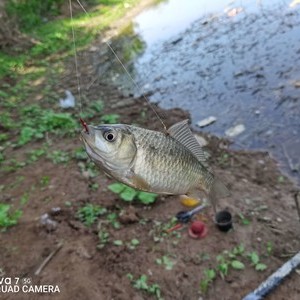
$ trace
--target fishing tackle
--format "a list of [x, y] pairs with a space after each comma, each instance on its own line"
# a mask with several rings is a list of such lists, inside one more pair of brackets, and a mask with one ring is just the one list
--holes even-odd
[[89, 134], [89, 130], [86, 122], [81, 118], [80, 117], [80, 121], [85, 130], [86, 133]]

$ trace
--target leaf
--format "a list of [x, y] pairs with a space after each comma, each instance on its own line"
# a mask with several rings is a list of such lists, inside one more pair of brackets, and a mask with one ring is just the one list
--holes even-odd
[[255, 251], [254, 251], [250, 253], [250, 257], [251, 261], [254, 265], [257, 265], [258, 264], [260, 259], [258, 255]]
[[245, 265], [241, 262], [237, 260], [233, 260], [231, 263], [231, 265], [234, 269], [241, 270], [245, 269]]
[[121, 199], [125, 201], [131, 202], [135, 197], [138, 192], [132, 188], [126, 186], [125, 188], [120, 194]]
[[140, 244], [139, 240], [135, 239], [132, 239], [131, 241], [131, 245], [136, 246]]
[[108, 187], [109, 190], [115, 193], [120, 194], [125, 188], [127, 186], [121, 183], [112, 183], [114, 184], [110, 184]]
[[156, 198], [157, 198], [157, 194], [153, 193], [142, 192], [138, 192], [138, 195], [137, 196], [140, 201], [144, 204], [150, 204], [154, 202], [155, 202]]
[[123, 241], [121, 240], [116, 240], [112, 243], [117, 246], [122, 246], [123, 245]]
[[214, 269], [207, 269], [205, 272], [205, 274], [208, 280], [211, 281], [215, 279], [216, 277], [216, 273]]
[[268, 268], [267, 267], [266, 265], [262, 263], [258, 263], [257, 265], [256, 263], [255, 269], [258, 271], [263, 271]]

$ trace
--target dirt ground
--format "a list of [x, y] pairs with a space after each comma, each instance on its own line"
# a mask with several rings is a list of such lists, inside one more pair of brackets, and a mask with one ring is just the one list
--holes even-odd
[[[267, 153], [241, 151], [237, 152], [228, 149], [228, 142], [207, 135], [203, 137], [209, 142], [206, 149], [211, 155], [209, 161], [215, 172], [228, 186], [232, 193], [232, 197], [222, 200], [219, 209], [228, 208], [234, 217], [234, 229], [227, 233], [220, 232], [213, 223], [213, 211], [209, 208], [201, 217], [208, 226], [208, 234], [204, 239], [196, 240], [189, 237], [187, 233], [187, 226], [171, 234], [165, 234], [163, 228], [177, 212], [183, 210], [178, 197], [160, 197], [156, 203], [148, 207], [137, 204], [128, 205], [107, 189], [108, 184], [112, 182], [102, 172], [95, 178], [90, 178], [81, 172], [76, 159], [72, 159], [68, 164], [55, 164], [44, 158], [17, 171], [7, 173], [1, 172], [1, 182], [5, 187], [1, 197], [1, 202], [14, 203], [28, 190], [29, 200], [24, 208], [23, 215], [18, 225], [1, 234], [0, 254], [0, 265], [6, 277], [30, 278], [35, 285], [58, 285], [61, 293], [51, 294], [2, 294], [1, 299], [145, 299], [152, 298], [147, 292], [136, 289], [126, 275], [131, 273], [136, 280], [143, 274], [147, 275], [149, 284], [155, 283], [159, 284], [163, 299], [240, 299], [253, 289], [291, 256], [299, 250], [300, 244], [298, 237], [300, 228], [293, 197], [294, 188], [287, 178], [281, 176], [276, 164]], [[121, 95], [116, 89], [97, 83], [89, 90], [89, 98], [101, 95], [107, 111], [121, 114], [121, 123], [134, 123], [150, 128], [161, 130], [161, 125], [143, 99], [135, 99]], [[219, 275], [208, 289], [208, 293], [200, 295], [199, 284], [205, 269], [216, 266], [216, 256], [225, 250], [229, 250], [242, 243], [248, 251], [257, 251], [268, 268], [264, 272], [258, 272], [243, 258], [246, 266], [245, 270], [231, 270], [224, 280]], [[110, 237], [108, 242], [101, 250], [97, 246], [100, 242], [98, 235], [104, 217], [100, 217], [99, 222], [89, 229], [76, 218], [77, 209], [87, 203], [104, 206], [111, 212], [122, 213], [120, 229], [115, 229], [111, 226], [106, 226]], [[268, 299], [300, 299], [299, 274], [293, 273], [286, 281], [272, 293]], [[82, 146], [79, 137], [60, 139], [49, 136], [52, 141], [52, 148], [70, 151]], [[170, 125], [188, 117], [185, 112], [176, 109], [164, 112], [166, 125]], [[62, 240], [64, 244], [38, 276], [33, 273]], [[30, 149], [40, 146], [44, 141], [39, 141], [13, 151], [12, 156], [21, 157]], [[174, 263], [173, 269], [167, 270], [155, 262], [166, 254]], [[50, 214], [50, 219], [56, 222], [55, 226], [41, 224], [41, 216], [46, 213]], [[124, 242], [137, 238], [141, 243], [134, 249], [129, 249]], [[48, 185], [42, 187], [40, 183], [43, 176], [47, 176], [51, 179]], [[250, 220], [250, 225], [243, 225], [240, 213]], [[88, 187], [95, 182], [99, 184], [99, 189], [95, 192]], [[123, 247], [114, 245], [115, 239], [124, 241]], [[268, 243], [272, 243], [272, 248], [269, 254], [266, 249]], [[23, 181], [17, 179], [24, 175]]]
[[[128, 274], [135, 280], [144, 275], [148, 275], [148, 285], [159, 284], [162, 299], [183, 299], [224, 300], [241, 299], [256, 287], [282, 264], [299, 251], [300, 245], [299, 237], [300, 229], [294, 198], [295, 187], [279, 170], [276, 162], [266, 152], [232, 151], [229, 142], [197, 131], [196, 134], [205, 138], [208, 143], [205, 149], [210, 155], [209, 162], [215, 172], [228, 186], [232, 195], [220, 202], [218, 209], [228, 209], [233, 215], [234, 229], [226, 233], [219, 231], [213, 221], [213, 211], [210, 207], [202, 214], [195, 216], [205, 222], [209, 231], [205, 238], [196, 240], [188, 236], [188, 225], [171, 233], [166, 233], [165, 229], [177, 212], [185, 210], [177, 196], [160, 196], [153, 205], [144, 206], [139, 203], [128, 204], [106, 188], [113, 181], [100, 171], [97, 177], [88, 176], [81, 168], [87, 159], [73, 158], [66, 164], [55, 164], [43, 157], [37, 161], [15, 171], [5, 172], [0, 169], [0, 182], [4, 187], [0, 196], [0, 202], [17, 206], [20, 198], [27, 192], [29, 200], [23, 207], [23, 214], [17, 225], [0, 234], [0, 268], [4, 277], [29, 279], [33, 285], [54, 285], [59, 287], [60, 293], [0, 293], [0, 299], [105, 299], [127, 300], [155, 299], [154, 295], [135, 287]], [[105, 103], [104, 113], [120, 114], [120, 123], [134, 123], [150, 129], [162, 130], [162, 125], [144, 100], [124, 95], [116, 88], [97, 81], [85, 92], [85, 99], [92, 101], [100, 99]], [[204, 271], [210, 268], [217, 268], [218, 263], [216, 257], [225, 250], [229, 251], [240, 244], [244, 245], [247, 252], [256, 251], [267, 268], [265, 271], [256, 271], [246, 256], [239, 259], [246, 265], [243, 270], [230, 269], [224, 279], [218, 274], [205, 293], [200, 292], [200, 282], [204, 277]], [[78, 209], [88, 203], [99, 205], [117, 213], [121, 226], [118, 230], [106, 222], [106, 216], [100, 216], [96, 223], [90, 227], [85, 226], [76, 216]], [[300, 300], [299, 273], [295, 272], [265, 299], [280, 300]], [[51, 134], [46, 137], [51, 150], [62, 150], [70, 153], [83, 146], [78, 136], [60, 138]], [[168, 111], [157, 108], [168, 126], [189, 117], [187, 113], [178, 109]], [[22, 160], [29, 150], [40, 148], [45, 141], [45, 139], [11, 150], [10, 157]], [[61, 79], [58, 90], [66, 86], [76, 93], [76, 79], [71, 66]], [[59, 244], [59, 249], [37, 276], [35, 272]], [[105, 228], [110, 238], [102, 248], [98, 234]], [[166, 255], [172, 262], [172, 270], [167, 270], [164, 265], [156, 262]], [[88, 66], [81, 74], [86, 82], [92, 81]], [[133, 239], [139, 239], [139, 244], [132, 250], [126, 244]], [[41, 217], [47, 212], [49, 224], [43, 224]], [[95, 124], [99, 123], [99, 116], [89, 120]], [[50, 179], [46, 185], [41, 183], [45, 176]], [[114, 245], [116, 240], [124, 241], [122, 246]], [[96, 191], [91, 188], [95, 182], [100, 186]], [[250, 224], [244, 224], [246, 218]], [[84, 55], [89, 56], [88, 50]]]

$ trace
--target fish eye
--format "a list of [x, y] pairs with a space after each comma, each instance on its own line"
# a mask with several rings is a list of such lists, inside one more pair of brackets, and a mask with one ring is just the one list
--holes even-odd
[[109, 142], [113, 142], [115, 140], [116, 136], [116, 134], [115, 134], [111, 131], [106, 131], [108, 132], [104, 132], [103, 137]]

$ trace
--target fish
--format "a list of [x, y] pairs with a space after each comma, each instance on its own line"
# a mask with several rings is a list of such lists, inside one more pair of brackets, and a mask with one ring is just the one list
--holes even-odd
[[98, 126], [89, 125], [85, 124], [84, 128], [81, 132], [81, 138], [84, 144], [86, 152], [93, 162], [105, 171], [104, 172], [118, 181], [136, 189], [159, 194], [174, 195], [184, 195], [196, 199], [200, 199], [204, 194], [209, 198], [215, 210], [218, 199], [229, 196], [230, 192], [220, 179], [217, 178], [207, 164], [206, 155], [190, 129], [188, 124], [188, 120], [184, 120], [173, 125], [165, 132], [156, 131], [126, 124], [102, 124]]

